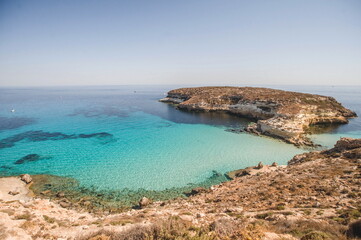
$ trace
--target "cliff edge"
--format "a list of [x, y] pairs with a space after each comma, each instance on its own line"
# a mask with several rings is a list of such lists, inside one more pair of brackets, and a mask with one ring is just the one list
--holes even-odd
[[162, 102], [177, 104], [177, 108], [192, 111], [224, 111], [244, 117], [255, 119], [256, 123], [247, 127], [245, 130], [252, 133], [266, 135], [280, 139], [298, 146], [304, 145], [309, 146], [313, 146], [312, 141], [305, 136], [305, 132], [309, 126], [319, 124], [343, 124], [348, 123], [348, 119], [357, 116], [356, 113], [344, 107], [332, 97], [265, 88], [247, 87], [198, 87], [194, 88], [182, 88], [169, 91], [167, 97], [160, 100]]

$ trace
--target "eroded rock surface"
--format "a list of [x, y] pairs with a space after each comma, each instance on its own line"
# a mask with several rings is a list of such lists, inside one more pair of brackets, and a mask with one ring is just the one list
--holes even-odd
[[244, 117], [256, 119], [257, 123], [245, 129], [253, 133], [266, 135], [278, 138], [290, 143], [297, 145], [307, 145], [312, 146], [313, 144], [309, 139], [305, 137], [305, 132], [310, 125], [333, 123], [341, 124], [348, 123], [348, 118], [356, 117], [356, 113], [344, 107], [332, 97], [264, 88], [244, 87], [199, 87], [195, 88], [182, 88], [169, 91], [167, 97], [159, 101], [177, 104], [177, 108], [192, 111], [224, 111]]

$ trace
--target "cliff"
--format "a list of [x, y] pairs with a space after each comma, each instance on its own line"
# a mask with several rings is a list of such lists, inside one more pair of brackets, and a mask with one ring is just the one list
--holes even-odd
[[307, 145], [311, 146], [314, 144], [305, 136], [305, 132], [309, 126], [319, 124], [343, 124], [348, 123], [348, 118], [356, 117], [356, 113], [344, 107], [332, 97], [278, 90], [266, 88], [244, 87], [199, 87], [195, 88], [182, 88], [169, 91], [167, 97], [159, 101], [176, 104], [177, 108], [192, 111], [224, 111], [244, 117], [251, 118], [257, 120], [256, 124], [248, 126], [245, 130], [252, 133], [266, 135], [278, 138], [290, 143], [297, 145]]

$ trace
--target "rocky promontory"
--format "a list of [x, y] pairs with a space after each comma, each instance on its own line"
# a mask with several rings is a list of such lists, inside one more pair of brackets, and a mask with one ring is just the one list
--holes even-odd
[[348, 123], [348, 119], [357, 116], [356, 113], [344, 107], [332, 97], [265, 88], [247, 87], [198, 87], [194, 88], [182, 88], [169, 91], [167, 96], [159, 101], [176, 104], [177, 108], [190, 111], [225, 111], [243, 117], [255, 119], [256, 123], [248, 126], [245, 130], [252, 133], [266, 135], [280, 139], [298, 146], [302, 145], [313, 146], [313, 143], [305, 135], [308, 128], [313, 125], [322, 124], [343, 124]]

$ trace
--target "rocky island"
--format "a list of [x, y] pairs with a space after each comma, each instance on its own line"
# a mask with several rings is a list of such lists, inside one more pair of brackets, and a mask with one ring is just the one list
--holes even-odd
[[343, 124], [348, 123], [348, 119], [356, 117], [356, 113], [344, 107], [332, 97], [265, 88], [247, 87], [198, 87], [194, 88], [182, 88], [169, 91], [167, 96], [159, 101], [175, 104], [178, 109], [193, 111], [223, 111], [243, 117], [255, 119], [256, 123], [248, 126], [245, 130], [252, 133], [265, 135], [281, 139], [289, 143], [299, 146], [303, 145], [310, 146], [314, 145], [310, 139], [306, 137], [306, 131], [310, 126], [320, 124]]

